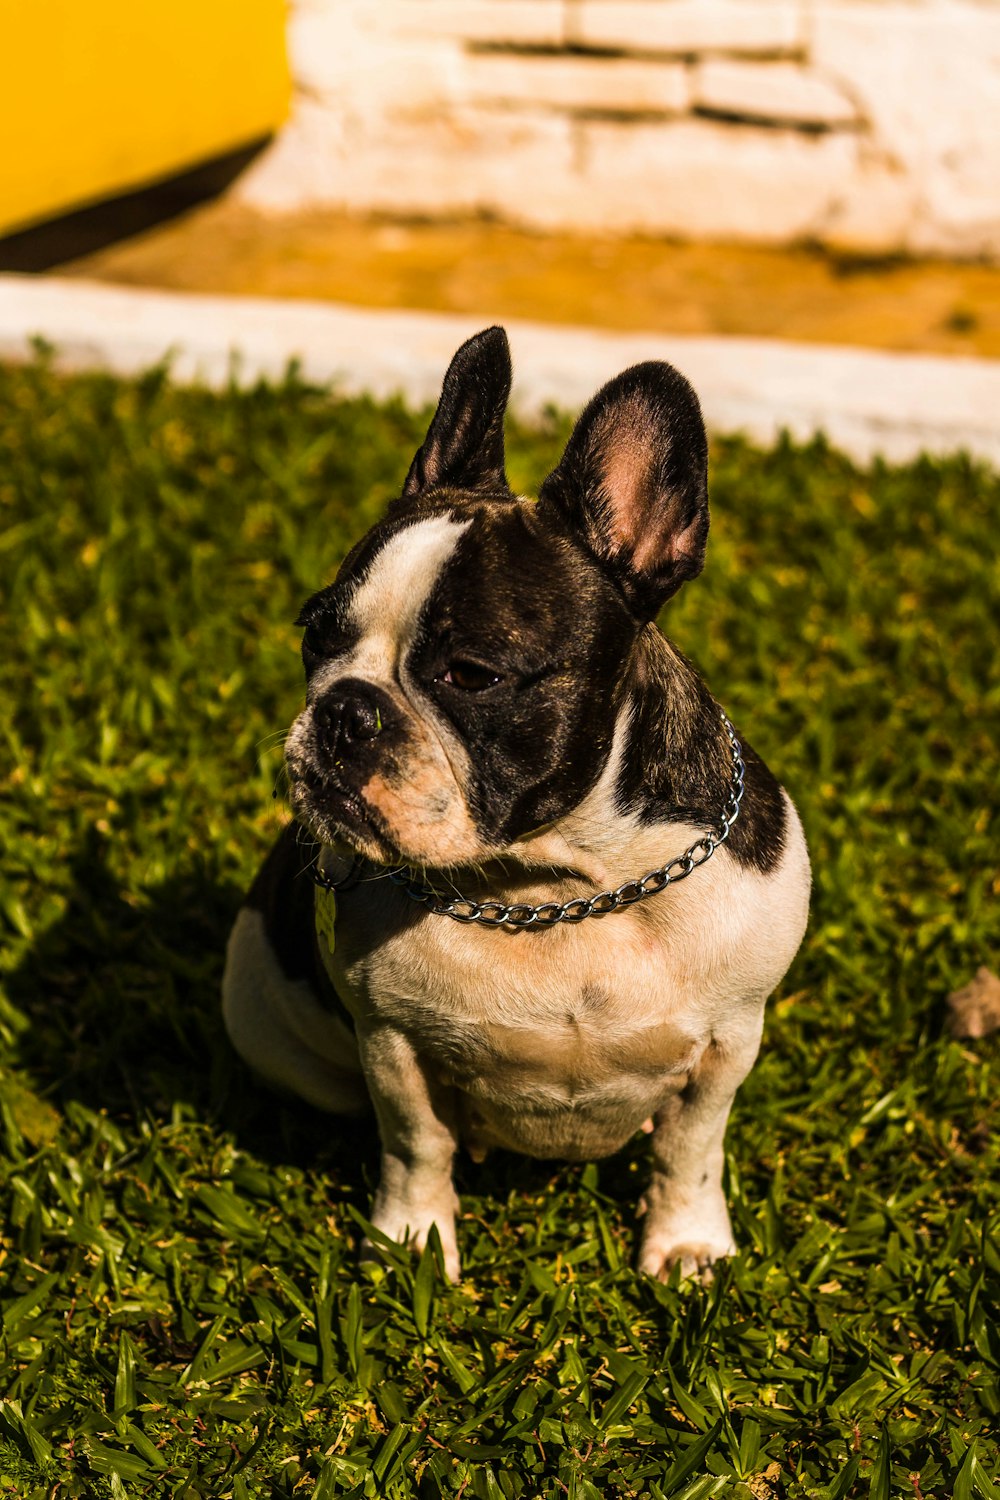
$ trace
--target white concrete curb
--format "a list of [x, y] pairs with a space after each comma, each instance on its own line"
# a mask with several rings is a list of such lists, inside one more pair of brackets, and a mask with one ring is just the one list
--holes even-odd
[[[711, 431], [744, 433], [767, 444], [784, 428], [799, 440], [823, 430], [835, 445], [862, 462], [877, 454], [902, 462], [924, 451], [939, 455], [963, 449], [1000, 467], [1000, 361], [913, 355], [765, 340], [610, 333], [512, 320], [508, 324], [516, 371], [513, 405], [523, 415], [536, 413], [549, 403], [576, 411], [605, 380], [639, 359], [665, 359], [676, 365], [697, 389]], [[298, 359], [305, 378], [351, 393], [367, 391], [380, 398], [397, 392], [413, 403], [434, 400], [448, 361], [459, 342], [491, 320], [461, 315], [365, 309], [325, 303], [175, 293], [8, 274], [0, 277], [0, 358], [19, 361], [30, 356], [33, 336], [54, 344], [60, 368], [137, 373], [170, 354], [173, 377], [219, 385], [229, 380], [280, 379], [291, 359]]]

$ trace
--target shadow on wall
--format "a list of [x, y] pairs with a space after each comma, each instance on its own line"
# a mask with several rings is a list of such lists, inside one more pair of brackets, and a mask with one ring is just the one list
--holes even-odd
[[139, 234], [182, 215], [202, 203], [221, 196], [250, 165], [273, 138], [269, 134], [240, 149], [221, 155], [188, 171], [0, 238], [0, 272], [41, 273]]

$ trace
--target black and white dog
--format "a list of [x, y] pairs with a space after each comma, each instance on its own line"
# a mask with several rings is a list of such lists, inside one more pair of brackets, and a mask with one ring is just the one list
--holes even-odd
[[800, 822], [788, 796], [728, 721], [693, 668], [651, 623], [665, 601], [702, 568], [708, 529], [705, 432], [695, 393], [670, 365], [647, 362], [618, 375], [586, 407], [537, 502], [512, 494], [505, 475], [503, 425], [512, 371], [505, 332], [492, 327], [460, 347], [445, 377], [440, 403], [398, 499], [301, 614], [307, 704], [290, 731], [285, 754], [297, 826], [286, 828], [253, 886], [229, 940], [223, 1011], [235, 1047], [258, 1074], [335, 1113], [375, 1107], [383, 1159], [371, 1220], [386, 1235], [420, 1247], [436, 1222], [450, 1276], [459, 1276], [451, 1163], [460, 1142], [477, 1159], [494, 1144], [541, 1157], [591, 1159], [614, 1153], [641, 1127], [650, 1132], [653, 1161], [638, 1264], [654, 1276], [696, 1272], [734, 1249], [722, 1184], [723, 1136], [732, 1099], [758, 1053], [764, 1003], [798, 950], [807, 918], [810, 870]]

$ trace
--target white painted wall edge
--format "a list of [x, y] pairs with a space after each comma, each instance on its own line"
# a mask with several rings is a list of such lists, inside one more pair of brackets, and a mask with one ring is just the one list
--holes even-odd
[[[510, 320], [507, 324], [516, 369], [512, 406], [522, 415], [533, 415], [550, 403], [575, 412], [604, 381], [640, 359], [667, 359], [690, 379], [700, 397], [710, 431], [743, 434], [768, 444], [784, 429], [801, 441], [822, 430], [834, 445], [863, 463], [879, 453], [893, 462], [963, 450], [1000, 468], [1000, 361], [904, 354], [771, 340], [618, 333]], [[281, 379], [290, 360], [297, 359], [304, 377], [347, 393], [402, 394], [411, 404], [433, 402], [454, 348], [490, 319], [454, 314], [365, 309], [329, 303], [187, 294], [9, 274], [0, 276], [0, 359], [20, 361], [30, 357], [34, 337], [55, 345], [57, 365], [65, 370], [104, 369], [127, 376], [170, 356], [173, 378], [217, 386], [230, 380]]]

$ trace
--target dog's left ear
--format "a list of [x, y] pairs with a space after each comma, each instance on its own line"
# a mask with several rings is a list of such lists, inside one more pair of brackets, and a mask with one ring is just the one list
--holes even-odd
[[707, 443], [699, 402], [691, 386], [671, 365], [652, 361], [628, 369], [600, 390], [580, 416], [558, 466], [543, 484], [540, 494], [540, 514], [550, 507], [559, 512], [618, 585], [635, 617], [649, 621], [686, 580], [702, 569], [708, 530]]
[[508, 492], [504, 453], [504, 415], [513, 376], [508, 342], [504, 329], [494, 325], [470, 339], [455, 353], [444, 379], [440, 400], [426, 437], [412, 463], [402, 490], [404, 499], [414, 496], [439, 485], [494, 494]]

